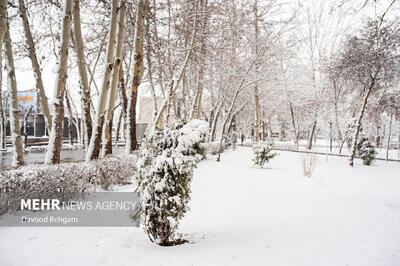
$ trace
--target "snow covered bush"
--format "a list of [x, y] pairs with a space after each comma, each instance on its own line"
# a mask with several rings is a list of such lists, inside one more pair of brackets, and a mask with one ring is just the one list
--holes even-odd
[[377, 151], [374, 144], [366, 137], [363, 137], [358, 141], [357, 146], [357, 154], [362, 160], [364, 165], [371, 165], [376, 158], [377, 152]]
[[252, 159], [255, 164], [260, 166], [261, 168], [278, 154], [273, 152], [274, 147], [274, 143], [260, 143], [253, 145], [253, 148], [254, 158]]
[[123, 154], [120, 155], [110, 155], [105, 158], [93, 161], [95, 171], [94, 175], [98, 183], [102, 189], [107, 190], [112, 186], [118, 184], [130, 184], [134, 175], [136, 168], [138, 154], [132, 154], [129, 155]]
[[304, 153], [300, 155], [300, 160], [302, 165], [303, 171], [304, 176], [311, 177], [317, 165], [318, 159], [316, 155], [317, 154], [306, 153]]
[[51, 198], [56, 198], [62, 201], [67, 201], [82, 193], [97, 190], [97, 186], [107, 191], [112, 185], [130, 183], [136, 168], [137, 155], [115, 155], [101, 159], [88, 163], [83, 162], [71, 163], [64, 163], [57, 165], [36, 165], [26, 166], [11, 170], [0, 172], [0, 215], [10, 211], [17, 210], [19, 206], [19, 199], [28, 197]]
[[137, 163], [137, 174], [138, 190], [140, 193], [140, 207], [138, 215], [141, 223], [150, 240], [162, 246], [167, 246], [180, 244], [185, 242], [178, 232], [178, 226], [181, 219], [188, 210], [188, 203], [190, 199], [190, 184], [193, 173], [193, 169], [202, 158], [203, 146], [208, 128], [208, 124], [200, 120], [193, 120], [187, 123], [179, 122], [163, 130], [157, 130], [150, 135], [140, 156]]

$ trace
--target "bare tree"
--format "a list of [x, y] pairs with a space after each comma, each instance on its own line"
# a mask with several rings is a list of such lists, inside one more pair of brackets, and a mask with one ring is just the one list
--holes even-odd
[[30, 58], [35, 76], [36, 86], [38, 90], [40, 105], [45, 121], [46, 126], [49, 131], [52, 127], [52, 123], [49, 106], [48, 104], [48, 100], [46, 96], [42, 78], [42, 75], [39, 63], [37, 58], [35, 44], [33, 39], [27, 14], [27, 10], [25, 5], [24, 0], [18, 0], [19, 6], [20, 15], [22, 20], [27, 44]]

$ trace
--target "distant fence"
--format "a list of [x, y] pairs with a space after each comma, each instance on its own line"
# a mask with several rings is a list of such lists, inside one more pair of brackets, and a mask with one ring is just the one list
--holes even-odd
[[[340, 157], [349, 157], [349, 155], [347, 154], [341, 154], [329, 152], [316, 151], [312, 151], [300, 149], [297, 149], [295, 145], [293, 144], [276, 144], [273, 146], [275, 146], [274, 150], [280, 151], [284, 151], [300, 153], [304, 153], [320, 155], [324, 155]], [[400, 162], [400, 160], [398, 159], [389, 159], [386, 161], [398, 162]], [[247, 143], [243, 146], [252, 147], [252, 143]], [[378, 160], [385, 161], [387, 160], [384, 158], [375, 158]], [[298, 147], [301, 148], [305, 148], [303, 147]]]

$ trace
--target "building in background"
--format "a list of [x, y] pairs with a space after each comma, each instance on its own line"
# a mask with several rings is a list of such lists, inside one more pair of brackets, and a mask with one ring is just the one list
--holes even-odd
[[[25, 126], [25, 118], [27, 119], [26, 124], [26, 132], [28, 136], [41, 137], [47, 137], [48, 135], [45, 124], [44, 117], [41, 111], [38, 93], [38, 89], [29, 89], [31, 90], [18, 91], [17, 94], [18, 103], [20, 115], [21, 129], [21, 134], [24, 135], [25, 131], [24, 124]], [[7, 91], [3, 91], [3, 106], [5, 110], [5, 116], [7, 120], [6, 127], [6, 135], [10, 137], [9, 113], [8, 96]], [[68, 138], [68, 131], [69, 133], [68, 124], [68, 119], [66, 116], [64, 119], [64, 130], [63, 134], [64, 138]], [[72, 132], [75, 139], [77, 136], [77, 131], [75, 125], [73, 125]], [[28, 116], [25, 115], [30, 111]], [[80, 125], [79, 121], [77, 124]]]

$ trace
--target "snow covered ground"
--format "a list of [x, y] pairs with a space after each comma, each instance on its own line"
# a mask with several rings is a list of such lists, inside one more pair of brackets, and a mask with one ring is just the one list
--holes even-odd
[[222, 154], [222, 161], [218, 164], [213, 157], [200, 163], [194, 174], [191, 210], [182, 221], [182, 229], [190, 243], [173, 247], [159, 247], [149, 241], [139, 228], [0, 228], [0, 265], [199, 265], [316, 265], [395, 266], [400, 264], [400, 163], [379, 161], [372, 167], [362, 166], [358, 160], [354, 169], [347, 166], [347, 158], [332, 157], [320, 156], [318, 166], [312, 178], [303, 177], [298, 153], [283, 152], [264, 169], [253, 166], [251, 160], [252, 153], [250, 148], [239, 147], [236, 151], [228, 151]]

